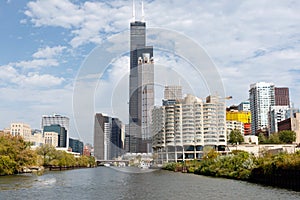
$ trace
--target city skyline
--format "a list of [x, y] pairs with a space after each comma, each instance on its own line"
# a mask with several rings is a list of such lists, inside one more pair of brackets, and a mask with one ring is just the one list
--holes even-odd
[[[72, 99], [74, 81], [82, 63], [91, 50], [107, 38], [116, 33], [129, 29], [128, 23], [131, 21], [132, 1], [103, 1], [99, 2], [89, 1], [18, 1], [10, 0], [0, 2], [0, 15], [3, 26], [1, 33], [0, 89], [2, 99], [0, 121], [1, 129], [6, 128], [12, 121], [21, 121], [29, 124], [34, 128], [40, 127], [40, 117], [45, 114], [59, 113], [70, 117], [70, 136], [80, 138], [86, 142], [91, 142], [93, 126], [87, 127], [87, 133], [76, 133], [76, 126], [73, 118]], [[227, 94], [234, 96], [229, 104], [237, 104], [247, 99], [250, 84], [261, 81], [272, 82], [277, 86], [289, 87], [291, 99], [295, 107], [299, 107], [300, 88], [297, 76], [299, 72], [299, 35], [297, 30], [300, 16], [298, 12], [300, 3], [291, 1], [273, 1], [229, 2], [222, 1], [211, 3], [203, 1], [144, 1], [145, 9], [145, 19], [148, 27], [162, 27], [177, 31], [193, 39], [205, 49], [215, 63], [220, 74]], [[98, 94], [96, 101], [103, 98], [112, 88], [110, 83], [119, 81], [119, 77], [129, 70], [129, 57], [125, 55], [113, 64], [119, 67], [112, 67], [107, 80], [100, 81], [104, 86], [103, 93]], [[184, 64], [172, 57], [167, 57], [155, 54], [155, 61], [162, 62], [171, 66], [179, 66]], [[103, 112], [116, 116], [111, 110], [109, 102], [105, 102], [95, 106], [95, 112]], [[156, 102], [160, 103], [162, 98], [162, 92], [156, 96]], [[141, 6], [140, 1], [136, 1], [137, 7]]]

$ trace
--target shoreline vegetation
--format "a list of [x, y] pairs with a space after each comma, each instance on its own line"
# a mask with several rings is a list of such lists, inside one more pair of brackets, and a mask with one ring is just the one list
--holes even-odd
[[56, 150], [55, 147], [48, 145], [44, 145], [39, 147], [34, 150], [30, 148], [31, 143], [24, 141], [22, 137], [7, 135], [0, 135], [0, 176], [6, 175], [10, 175], [22, 173], [27, 173], [36, 172], [41, 175], [45, 169], [54, 170], [73, 169], [78, 168], [82, 168], [95, 167], [96, 163], [94, 157], [90, 156], [84, 156], [76, 157], [73, 155], [64, 151]]
[[184, 172], [207, 176], [218, 177], [240, 180], [267, 185], [300, 191], [300, 151], [290, 154], [284, 152], [274, 155], [269, 152], [264, 152], [261, 156], [257, 157], [244, 151], [238, 150], [232, 151], [232, 154], [228, 155], [219, 155], [215, 150], [210, 150], [202, 161], [187, 161], [183, 163], [169, 163], [163, 166], [163, 169], [178, 172]]

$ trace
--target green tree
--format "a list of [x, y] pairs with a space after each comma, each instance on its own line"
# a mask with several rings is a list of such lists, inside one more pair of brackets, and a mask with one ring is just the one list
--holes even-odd
[[286, 143], [290, 144], [296, 140], [296, 133], [293, 131], [288, 130], [284, 130], [282, 131], [281, 131], [278, 133], [280, 141], [284, 143]]
[[280, 139], [279, 134], [278, 133], [274, 133], [270, 135], [268, 141], [267, 139], [267, 143], [272, 144], [281, 144], [282, 142]]
[[258, 138], [259, 144], [263, 144], [267, 143], [267, 139], [263, 133], [259, 133]]
[[229, 136], [229, 140], [228, 142], [232, 144], [236, 144], [244, 142], [244, 139], [240, 131], [236, 129], [235, 129], [231, 131]]
[[57, 157], [57, 153], [55, 147], [51, 146], [53, 145], [47, 144], [45, 144], [41, 146], [36, 149], [37, 154], [43, 157], [43, 165], [50, 165], [53, 163], [49, 163], [56, 157]]
[[205, 146], [203, 150], [203, 157], [204, 161], [206, 159], [213, 159], [219, 156], [219, 154], [213, 147], [209, 146]]
[[19, 172], [20, 172], [26, 167], [30, 167], [36, 165], [37, 165], [37, 154], [33, 151], [30, 148], [30, 143], [24, 141], [22, 137], [17, 137], [9, 135], [3, 135], [1, 136], [0, 137], [0, 175], [6, 175], [13, 174]]

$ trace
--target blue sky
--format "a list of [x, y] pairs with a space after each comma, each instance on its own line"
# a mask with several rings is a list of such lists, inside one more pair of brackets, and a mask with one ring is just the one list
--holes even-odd
[[[86, 142], [92, 142], [93, 126], [93, 116], [81, 120], [86, 120], [86, 127], [78, 128], [74, 119], [73, 100], [74, 86], [81, 68], [93, 49], [104, 43], [107, 39], [124, 31], [128, 30], [131, 17], [132, 1], [118, 0], [109, 1], [51, 0], [29, 1], [19, 0], [1, 0], [0, 5], [0, 17], [1, 23], [0, 40], [1, 44], [0, 53], [0, 128], [8, 127], [11, 122], [24, 122], [30, 124], [32, 128], [39, 128], [42, 114], [49, 114], [58, 113], [69, 116], [71, 120], [71, 136], [81, 139]], [[163, 1], [157, 0], [145, 1], [145, 16], [148, 27], [165, 28], [179, 33], [189, 38], [202, 47], [213, 61], [222, 79], [226, 94], [234, 96], [227, 104], [237, 104], [248, 98], [249, 84], [260, 81], [273, 82], [276, 86], [289, 87], [291, 100], [298, 108], [300, 101], [299, 77], [300, 67], [300, 12], [300, 2], [289, 0], [251, 0], [246, 1], [230, 0], [209, 1], [205, 0], [169, 0]], [[111, 97], [111, 91], [124, 91], [124, 89], [113, 87], [121, 85], [126, 88], [128, 68], [128, 56], [126, 55], [113, 61], [103, 82], [99, 81], [95, 94], [95, 100], [94, 111], [115, 115], [121, 112], [112, 111], [111, 106], [119, 103], [108, 101]], [[157, 52], [156, 59], [157, 66], [161, 65], [184, 69], [188, 69], [187, 63], [172, 56], [166, 56]], [[123, 121], [127, 121], [126, 106], [119, 116]], [[140, 1], [136, 0], [137, 17], [140, 17]], [[157, 91], [156, 103], [160, 101], [162, 91]], [[191, 83], [201, 89], [201, 83]], [[200, 96], [206, 96], [205, 92], [194, 94]], [[126, 94], [123, 103], [126, 105]]]

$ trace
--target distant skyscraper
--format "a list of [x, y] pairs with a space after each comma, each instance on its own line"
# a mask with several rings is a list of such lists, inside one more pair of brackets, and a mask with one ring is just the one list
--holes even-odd
[[289, 92], [289, 88], [285, 87], [281, 88], [275, 87], [275, 105], [278, 106], [288, 106], [290, 105]]
[[125, 138], [124, 146], [125, 152], [130, 152], [130, 144], [129, 146], [130, 142], [129, 144], [130, 140], [129, 129], [129, 124], [126, 124], [125, 127], [125, 136], [124, 140]]
[[252, 121], [251, 126], [252, 133], [253, 135], [257, 135], [260, 131], [265, 132], [267, 132], [269, 123], [268, 122], [268, 117], [270, 109], [270, 107], [275, 105], [275, 98], [274, 85], [273, 83], [259, 82], [250, 85], [249, 95], [250, 103], [251, 117]]
[[154, 105], [154, 75], [153, 52], [153, 47], [149, 46], [146, 46], [146, 23], [142, 21], [135, 21], [135, 8], [133, 12], [134, 21], [130, 23], [130, 67], [129, 90], [129, 131], [130, 141], [129, 139], [130, 152], [144, 152], [152, 148], [147, 147], [152, 144], [150, 142], [146, 142], [151, 140], [150, 130], [151, 116], [150, 112]]
[[164, 94], [163, 105], [168, 105], [177, 103], [176, 102], [176, 100], [178, 100], [182, 99], [182, 86], [177, 86], [174, 85], [170, 86], [165, 86]]
[[182, 86], [172, 85], [170, 86], [165, 86], [164, 95], [164, 99], [182, 99]]
[[63, 146], [62, 145], [59, 147], [63, 147], [67, 148], [69, 147], [69, 119], [68, 117], [56, 114], [52, 115], [43, 115], [42, 118], [42, 129], [43, 131], [45, 126], [58, 125], [63, 128], [65, 129], [66, 133], [63, 135], [60, 136], [64, 138], [64, 139], [61, 138], [60, 140], [62, 143], [58, 142], [61, 144], [63, 143]]
[[124, 150], [123, 151], [124, 146], [123, 142], [124, 140], [122, 137], [124, 136], [123, 131], [123, 127], [122, 123], [118, 118], [114, 118], [107, 116], [104, 115], [100, 113], [95, 114], [94, 133], [94, 156], [95, 156], [97, 160], [110, 160], [116, 158], [122, 154]]
[[95, 116], [94, 127], [94, 155], [96, 158], [96, 160], [107, 160], [107, 155], [106, 157], [105, 153], [107, 150], [107, 148], [105, 146], [107, 132], [109, 132], [108, 127], [104, 125], [109, 123], [109, 118], [99, 113], [98, 112]]

